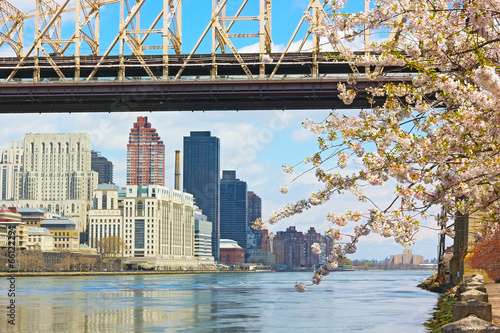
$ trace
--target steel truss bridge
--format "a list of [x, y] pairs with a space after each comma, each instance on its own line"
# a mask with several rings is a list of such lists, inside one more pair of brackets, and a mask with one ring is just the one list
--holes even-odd
[[[378, 85], [382, 81], [404, 81], [412, 79], [410, 74], [394, 76], [386, 75], [395, 68], [359, 67], [351, 63], [328, 60], [321, 49], [320, 38], [312, 34], [313, 26], [330, 23], [330, 16], [325, 12], [326, 0], [311, 0], [305, 11], [311, 14], [313, 24], [305, 23], [302, 16], [282, 53], [273, 53], [271, 49], [271, 0], [212, 0], [212, 13], [210, 21], [190, 53], [182, 53], [182, 0], [40, 0], [36, 0], [35, 14], [26, 14], [15, 8], [12, 1], [0, 0], [0, 50], [9, 50], [13, 56], [0, 58], [0, 112], [98, 112], [133, 111], [314, 109], [347, 108], [337, 97], [337, 83], [346, 81], [349, 76], [356, 78], [356, 88]], [[119, 4], [119, 26], [108, 46], [101, 42], [101, 12], [105, 6]], [[237, 38], [252, 38], [258, 41], [259, 53], [240, 53], [232, 41]], [[74, 15], [75, 31], [63, 31], [69, 37], [63, 38], [61, 18], [68, 13]], [[246, 33], [231, 33], [231, 29], [243, 21], [254, 22], [254, 31]], [[23, 39], [27, 20], [34, 21], [34, 41], [30, 44]], [[203, 40], [211, 38], [211, 54], [196, 53]], [[365, 98], [357, 98], [350, 108], [361, 108], [370, 106]], [[229, 2], [242, 2], [234, 14], [225, 13]], [[259, 8], [257, 13], [248, 13], [247, 2]], [[91, 55], [80, 54], [83, 44], [91, 50]], [[334, 44], [333, 53], [342, 52], [343, 45]], [[303, 24], [308, 27], [304, 36], [297, 36]], [[148, 10], [146, 20], [141, 20], [141, 10]], [[377, 75], [377, 80], [369, 80], [367, 72]], [[304, 49], [307, 41], [312, 41], [312, 48]], [[365, 36], [365, 45], [369, 45], [369, 32]], [[292, 43], [299, 44], [298, 48], [291, 52]], [[388, 38], [395, 38], [398, 33], [394, 30]]]

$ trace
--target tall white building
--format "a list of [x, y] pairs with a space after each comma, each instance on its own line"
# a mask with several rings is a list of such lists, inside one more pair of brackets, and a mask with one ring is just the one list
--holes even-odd
[[24, 170], [17, 177], [17, 184], [16, 199], [30, 199], [46, 201], [67, 200], [91, 200], [93, 192], [97, 187], [98, 181], [98, 174], [91, 169], [90, 134], [76, 133], [78, 134], [26, 134], [24, 142]]
[[0, 159], [0, 200], [11, 200], [14, 198], [15, 188], [15, 183], [16, 173], [23, 171], [23, 158], [24, 146], [22, 141], [16, 141], [12, 142], [9, 142], [9, 146], [7, 149], [3, 149]]
[[71, 219], [77, 224], [77, 229], [81, 232], [86, 231], [87, 221], [87, 213], [91, 207], [93, 190], [97, 188], [98, 180], [98, 174], [91, 170], [90, 134], [29, 134], [25, 135], [23, 147], [23, 170], [15, 174], [15, 187], [13, 201], [1, 202], [0, 205], [14, 205], [18, 207], [45, 208], [51, 213], [62, 215]]
[[124, 230], [124, 240], [127, 247], [124, 255], [129, 257], [128, 263], [147, 262], [154, 265], [158, 268], [166, 267], [191, 266], [197, 265], [194, 255], [194, 230], [193, 195], [157, 185], [142, 186], [130, 185], [126, 188], [125, 198], [123, 202]]
[[122, 211], [119, 207], [118, 198], [118, 189], [102, 189], [100, 188], [94, 191], [93, 207], [89, 212], [89, 225], [88, 229], [89, 233], [89, 244], [91, 248], [97, 248], [100, 240], [109, 237], [120, 237], [123, 241], [123, 220]]

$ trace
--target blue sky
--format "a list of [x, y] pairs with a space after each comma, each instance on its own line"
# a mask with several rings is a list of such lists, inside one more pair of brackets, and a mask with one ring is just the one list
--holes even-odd
[[[195, 130], [208, 130], [221, 139], [221, 170], [235, 170], [238, 178], [248, 183], [248, 189], [257, 193], [263, 199], [263, 218], [287, 203], [306, 197], [320, 186], [311, 175], [306, 175], [290, 186], [290, 192], [284, 195], [279, 192], [279, 187], [292, 179], [282, 172], [282, 164], [292, 165], [312, 155], [316, 148], [315, 136], [303, 129], [301, 122], [307, 118], [319, 121], [325, 118], [331, 110], [297, 111], [184, 112], [63, 114], [19, 115], [2, 114], [2, 124], [16, 124], [12, 126], [5, 126], [0, 133], [0, 148], [6, 148], [9, 141], [22, 140], [25, 133], [81, 132], [91, 134], [92, 149], [98, 150], [114, 162], [116, 185], [125, 186], [126, 146], [130, 129], [137, 116], [147, 116], [153, 127], [157, 129], [166, 146], [166, 186], [173, 187], [174, 150], [182, 150], [182, 138]], [[328, 212], [342, 212], [352, 209], [365, 209], [369, 207], [356, 201], [352, 196], [336, 197], [327, 204], [286, 220], [275, 226], [270, 227], [271, 231], [284, 230], [287, 226], [294, 225], [304, 233], [311, 225], [321, 232], [330, 227], [325, 217]], [[289, 40], [310, 0], [273, 0], [272, 28], [274, 51], [280, 51]], [[189, 53], [210, 20], [211, 0], [183, 0], [183, 53]], [[377, 235], [371, 235], [358, 245], [358, 252], [350, 257], [381, 260], [392, 254], [400, 254], [403, 249], [391, 239], [384, 239]], [[103, 7], [101, 19], [101, 53], [107, 48], [106, 42], [113, 38], [117, 31], [118, 4]], [[417, 236], [420, 240], [412, 248], [414, 253], [430, 259], [437, 256], [437, 233], [425, 229]], [[144, 28], [149, 25], [147, 12], [155, 16], [162, 0], [148, 1], [141, 18]], [[372, 196], [383, 201], [391, 197], [393, 189], [388, 186], [371, 190]], [[242, 39], [234, 43], [240, 51], [253, 52], [257, 40]], [[12, 4], [28, 13], [33, 9], [33, 0], [11, 0]], [[64, 19], [65, 33], [71, 34], [74, 28], [73, 18], [69, 13]], [[25, 29], [25, 44], [29, 44], [30, 38], [33, 34], [33, 22], [27, 22]], [[241, 4], [242, 0], [229, 0], [228, 15], [232, 14]], [[248, 9], [241, 15], [256, 15], [257, 11], [250, 6], [259, 3], [255, 0], [250, 0]], [[210, 34], [205, 42], [197, 53], [210, 52]], [[240, 27], [247, 32], [257, 32], [258, 26]], [[9, 49], [5, 45], [0, 50], [0, 56], [9, 55]], [[305, 25], [299, 34], [298, 40], [304, 37]], [[424, 225], [435, 226], [433, 221], [423, 221]], [[363, 7], [350, 7], [351, 11], [361, 11]], [[355, 1], [361, 6], [363, 1]]]

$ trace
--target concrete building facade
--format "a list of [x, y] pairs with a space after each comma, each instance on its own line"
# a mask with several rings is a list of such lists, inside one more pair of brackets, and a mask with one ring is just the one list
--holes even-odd
[[15, 207], [0, 209], [0, 248], [7, 248], [12, 245], [9, 242], [12, 235], [10, 234], [11, 230], [10, 227], [15, 226], [15, 231], [14, 238], [15, 248], [21, 250], [25, 249], [28, 239], [28, 232], [27, 228], [23, 223], [21, 219], [21, 215], [17, 211]]
[[122, 240], [124, 240], [123, 212], [119, 207], [119, 194], [117, 189], [98, 189], [94, 191], [93, 206], [89, 213], [89, 225], [88, 229], [89, 235], [89, 246], [92, 248], [97, 248], [101, 239], [109, 237], [118, 237]]
[[79, 251], [79, 242], [80, 238], [76, 223], [74, 221], [66, 219], [51, 219], [49, 220], [43, 220], [41, 224], [42, 228], [48, 229], [52, 235], [54, 240], [54, 249], [61, 251], [66, 251], [75, 252]]
[[75, 222], [79, 231], [85, 231], [87, 224], [87, 213], [91, 206], [92, 194], [98, 183], [98, 174], [91, 169], [90, 138], [89, 134], [25, 134], [23, 146], [23, 171], [16, 173], [14, 199], [0, 202], [0, 206], [13, 206], [25, 208], [46, 208], [48, 212], [67, 217]]
[[0, 159], [0, 200], [13, 200], [15, 195], [15, 181], [17, 172], [22, 172], [23, 168], [23, 158], [24, 146], [22, 141], [15, 141], [13, 142], [9, 142], [9, 147], [3, 150]]
[[274, 266], [276, 261], [275, 255], [270, 252], [265, 252], [259, 249], [257, 250], [251, 250], [245, 253], [247, 257], [247, 262], [252, 263], [260, 263], [267, 266]]
[[55, 247], [53, 234], [46, 228], [36, 227], [27, 227], [28, 235], [28, 239], [26, 247], [29, 250], [39, 250], [43, 252], [47, 252], [54, 251]]
[[389, 264], [394, 266], [403, 265], [419, 265], [423, 263], [423, 256], [417, 255], [413, 255], [411, 249], [405, 249], [402, 254], [396, 255], [391, 255], [390, 258]]
[[154, 265], [158, 268], [169, 266], [192, 266], [197, 265], [194, 255], [194, 226], [193, 195], [157, 185], [142, 186], [128, 185], [126, 189], [126, 193], [123, 202], [123, 211], [124, 239], [126, 246], [124, 256], [129, 258], [127, 262], [131, 263], [146, 262]]
[[195, 229], [194, 242], [194, 257], [198, 260], [200, 264], [214, 264], [214, 258], [212, 255], [211, 237], [212, 229], [212, 222], [208, 221], [206, 216], [202, 214], [202, 212], [199, 208], [195, 206], [194, 209]]

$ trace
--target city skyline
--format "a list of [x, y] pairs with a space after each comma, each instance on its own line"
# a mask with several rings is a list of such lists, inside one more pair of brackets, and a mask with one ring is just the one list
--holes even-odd
[[[0, 135], [0, 144], [6, 148], [9, 141], [20, 141], [26, 132], [87, 132], [91, 135], [92, 148], [99, 151], [113, 162], [115, 170], [114, 182], [124, 187], [126, 167], [125, 148], [130, 125], [139, 116], [150, 116], [157, 130], [168, 145], [165, 154], [165, 185], [174, 189], [174, 150], [182, 150], [182, 138], [192, 131], [211, 131], [213, 135], [221, 139], [221, 169], [236, 171], [262, 199], [262, 215], [264, 220], [284, 205], [305, 198], [320, 187], [313, 173], [308, 173], [296, 180], [290, 187], [289, 193], [284, 195], [279, 192], [279, 187], [290, 182], [297, 175], [283, 174], [282, 165], [293, 165], [312, 155], [317, 149], [315, 135], [303, 129], [301, 123], [309, 118], [315, 121], [323, 121], [332, 110], [297, 111], [222, 111], [200, 112], [113, 113], [49, 114], [40, 115], [32, 114], [1, 115], [7, 124], [17, 124], [7, 127]], [[272, 233], [295, 225], [298, 230], [305, 232], [313, 225], [320, 233], [332, 226], [325, 217], [329, 213], [367, 207], [350, 195], [338, 196], [329, 203], [283, 221], [277, 225], [267, 226]], [[302, 18], [309, 0], [294, 0], [285, 4], [273, 4], [273, 52], [281, 52], [287, 44], [293, 31]], [[183, 11], [190, 14], [183, 16], [183, 50], [189, 52], [196, 43], [210, 17], [210, 2], [187, 0], [183, 2]], [[352, 258], [383, 259], [390, 254], [402, 252], [402, 247], [393, 241], [371, 233], [366, 240], [359, 243], [358, 250]], [[423, 228], [417, 235], [417, 243], [412, 246], [413, 251], [427, 258], [437, 257], [438, 231]], [[258, 42], [239, 38], [235, 47], [242, 53], [258, 52]], [[371, 188], [368, 194], [383, 201], [393, 195], [394, 189], [389, 187]], [[16, 5], [22, 11], [33, 12], [35, 4], [31, 1], [19, 1]], [[363, 2], [348, 2], [346, 12], [358, 12], [363, 10]], [[107, 18], [111, 27], [116, 23], [116, 7], [110, 6]], [[210, 52], [210, 42], [201, 43], [198, 53]], [[421, 225], [436, 228], [435, 220], [422, 221]], [[359, 50], [362, 45], [358, 39], [347, 45]], [[67, 15], [64, 23], [74, 28], [74, 19]], [[304, 50], [310, 50], [312, 43], [310, 38], [304, 45]], [[102, 42], [112, 37], [103, 29]], [[304, 36], [309, 25], [304, 25], [298, 35]], [[294, 50], [300, 43], [299, 39], [291, 44], [290, 50]], [[9, 55], [11, 48], [1, 48], [5, 57]], [[329, 43], [322, 43], [324, 52], [330, 51]], [[336, 110], [340, 113], [353, 114], [359, 111]], [[24, 34], [29, 42], [31, 31], [27, 28]], [[376, 40], [381, 37], [375, 34], [371, 40]]]
[[[252, 190], [262, 198], [262, 215], [265, 220], [274, 211], [288, 203], [305, 197], [319, 186], [310, 172], [290, 185], [290, 192], [284, 195], [279, 192], [280, 185], [289, 183], [294, 176], [282, 172], [282, 164], [292, 165], [311, 155], [317, 145], [314, 135], [303, 129], [301, 122], [307, 118], [320, 121], [326, 117], [330, 111], [271, 111], [267, 112], [217, 112], [195, 113], [188, 112], [146, 113], [24, 115], [2, 115], [9, 122], [17, 120], [19, 126], [8, 128], [0, 134], [0, 148], [6, 148], [9, 141], [20, 141], [28, 132], [86, 132], [90, 134], [92, 150], [98, 150], [115, 165], [114, 181], [118, 186], [125, 186], [126, 156], [126, 148], [130, 126], [136, 119], [138, 115], [149, 115], [158, 132], [168, 144], [165, 154], [165, 164], [166, 186], [174, 189], [174, 164], [175, 150], [182, 150], [183, 137], [189, 135], [190, 131], [202, 131], [211, 130], [213, 136], [219, 137], [221, 142], [221, 169], [237, 170], [240, 179], [244, 179]], [[305, 232], [313, 225], [321, 234], [331, 225], [325, 218], [329, 212], [355, 208], [361, 205], [355, 198], [346, 195], [337, 197], [335, 201], [306, 212], [303, 216], [289, 218], [276, 225], [268, 226], [270, 232], [282, 231], [291, 226], [296, 226], [298, 230]], [[392, 240], [371, 234], [359, 247], [358, 252], [350, 256], [354, 259], [372, 259], [383, 260], [391, 254], [402, 252], [402, 247]], [[436, 257], [437, 233], [431, 230], [424, 229], [417, 236], [417, 243], [412, 247], [413, 252], [430, 259]], [[378, 197], [392, 194], [392, 188], [379, 188]], [[424, 225], [433, 226], [433, 221], [427, 222], [423, 221]]]

